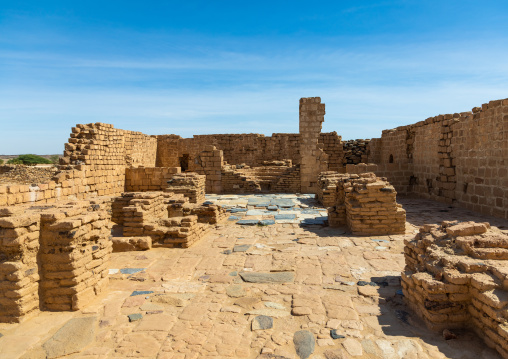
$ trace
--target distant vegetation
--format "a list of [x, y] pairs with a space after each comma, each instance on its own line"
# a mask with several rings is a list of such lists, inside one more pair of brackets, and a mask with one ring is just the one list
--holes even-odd
[[46, 164], [51, 164], [55, 163], [51, 160], [47, 159], [43, 157], [32, 154], [26, 154], [24, 155], [20, 155], [16, 158], [11, 159], [6, 163], [9, 164], [22, 164], [27, 165]]
[[0, 159], [0, 164], [1, 166], [4, 162], [4, 160], [2, 159]]

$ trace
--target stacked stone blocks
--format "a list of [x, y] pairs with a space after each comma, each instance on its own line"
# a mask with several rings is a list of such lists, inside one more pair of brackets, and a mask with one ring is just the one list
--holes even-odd
[[405, 250], [406, 267], [402, 275], [403, 292], [408, 304], [425, 322], [429, 328], [436, 330], [459, 328], [471, 328], [483, 339], [488, 346], [496, 349], [503, 358], [508, 358], [508, 319], [505, 314], [508, 307], [508, 266], [505, 261], [508, 257], [508, 236], [495, 228], [490, 228], [489, 223], [462, 222], [444, 222], [440, 225], [424, 225], [413, 240], [405, 240]]

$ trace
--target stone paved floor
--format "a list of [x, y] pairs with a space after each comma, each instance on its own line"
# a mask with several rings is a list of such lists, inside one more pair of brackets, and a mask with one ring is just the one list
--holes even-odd
[[[315, 351], [309, 358], [498, 358], [497, 354], [488, 348], [472, 333], [466, 331], [458, 332], [458, 339], [445, 341], [440, 334], [429, 332], [403, 304], [399, 275], [404, 266], [403, 239], [412, 237], [418, 225], [450, 219], [490, 221], [494, 225], [508, 229], [508, 222], [428, 201], [409, 199], [400, 199], [407, 211], [407, 235], [375, 237], [358, 237], [345, 234], [345, 230], [298, 223], [278, 223], [266, 226], [241, 226], [233, 220], [220, 225], [208, 236], [189, 249], [154, 249], [144, 252], [114, 253], [112, 259], [109, 291], [100, 296], [83, 311], [72, 313], [43, 313], [21, 324], [0, 324], [0, 358], [45, 358], [41, 345], [72, 318], [97, 317], [93, 340], [81, 353], [68, 355], [72, 358], [223, 358], [297, 358], [293, 342], [294, 333], [301, 330], [311, 331], [316, 339]], [[264, 277], [290, 279], [290, 283], [251, 283], [243, 281], [240, 273], [245, 276], [254, 273], [269, 273]], [[253, 321], [259, 314], [273, 317], [273, 328], [256, 330]], [[215, 198], [210, 200], [226, 202], [241, 207], [246, 198], [233, 198]], [[329, 332], [333, 329], [345, 338], [332, 339]], [[130, 322], [130, 314], [142, 314], [142, 319]], [[147, 291], [152, 293], [132, 295], [134, 291]]]

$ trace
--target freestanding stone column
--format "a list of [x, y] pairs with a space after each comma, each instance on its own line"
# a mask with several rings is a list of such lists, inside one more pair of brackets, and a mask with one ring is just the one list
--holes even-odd
[[321, 97], [313, 97], [309, 98], [300, 98], [299, 115], [300, 149], [301, 165], [301, 191], [304, 193], [316, 193], [317, 189], [317, 178], [319, 173], [327, 170], [326, 155], [318, 146], [318, 140], [320, 135], [325, 113], [325, 104], [321, 104]]

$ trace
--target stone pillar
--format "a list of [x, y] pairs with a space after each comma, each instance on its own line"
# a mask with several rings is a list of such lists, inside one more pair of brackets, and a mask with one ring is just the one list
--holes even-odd
[[327, 156], [319, 147], [318, 142], [324, 120], [325, 110], [325, 104], [322, 104], [320, 97], [314, 97], [310, 98], [300, 98], [299, 117], [300, 149], [301, 177], [301, 189], [302, 193], [316, 193], [317, 189], [317, 178], [319, 173], [327, 170]]

